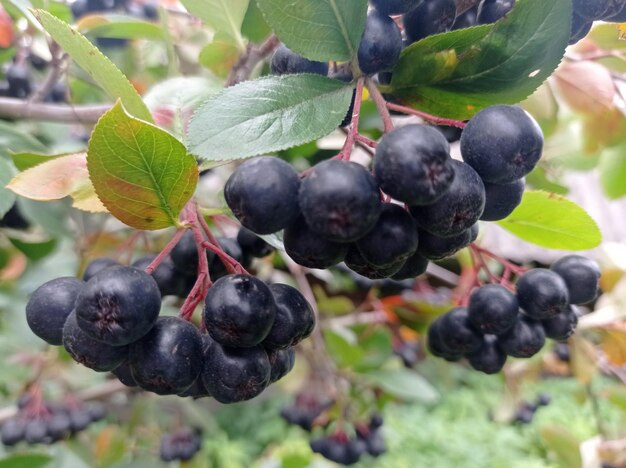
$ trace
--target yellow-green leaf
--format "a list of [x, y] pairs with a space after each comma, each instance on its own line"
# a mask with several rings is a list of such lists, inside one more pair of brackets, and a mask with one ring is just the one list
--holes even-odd
[[87, 165], [92, 182], [101, 201], [113, 215], [126, 224], [138, 229], [155, 230], [177, 225], [180, 212], [192, 195], [198, 180], [198, 169], [195, 159], [188, 154], [183, 144], [164, 130], [129, 115], [119, 102], [100, 119], [93, 131], [88, 148]]

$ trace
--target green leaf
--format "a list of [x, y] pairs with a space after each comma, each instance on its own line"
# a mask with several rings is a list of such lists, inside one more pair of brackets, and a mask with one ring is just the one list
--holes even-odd
[[26, 20], [38, 30], [43, 31], [41, 26], [37, 20], [36, 16], [31, 12], [32, 4], [27, 0], [1, 0], [2, 5], [13, 14], [14, 11], [17, 11], [26, 18]]
[[115, 106], [102, 117], [94, 129], [89, 143], [87, 165], [91, 180], [98, 196], [107, 209], [120, 220], [128, 225], [138, 229], [153, 230], [178, 225], [178, 215], [193, 193], [198, 179], [198, 171], [196, 161], [186, 151], [183, 145], [168, 133], [154, 126], [129, 115], [118, 100]]
[[326, 61], [347, 61], [355, 57], [364, 30], [368, 4], [366, 0], [291, 0], [287, 6], [284, 0], [257, 0], [257, 3], [265, 18], [276, 34], [289, 48], [311, 60]]
[[190, 13], [199, 18], [210, 27], [217, 32], [223, 32], [234, 38], [238, 45], [240, 50], [244, 51], [245, 45], [241, 33], [242, 24], [249, 4], [249, 0], [182, 0], [181, 2]]
[[214, 41], [206, 45], [201, 51], [199, 55], [199, 63], [211, 71], [216, 75], [225, 78], [235, 64], [239, 55], [238, 50], [236, 45], [229, 41], [217, 39], [214, 39]]
[[39, 242], [27, 242], [21, 239], [11, 238], [10, 241], [16, 248], [22, 252], [29, 258], [33, 260], [39, 260], [44, 258], [54, 251], [54, 250], [58, 242], [54, 238]]
[[439, 394], [435, 388], [425, 379], [414, 371], [398, 368], [400, 369], [378, 370], [366, 373], [361, 376], [391, 395], [397, 398], [407, 401], [412, 401], [424, 403], [435, 403], [439, 398]]
[[347, 330], [342, 334], [329, 330], [324, 332], [324, 337], [327, 350], [329, 354], [340, 368], [348, 368], [352, 367], [362, 359], [364, 353], [362, 349], [355, 343], [350, 342], [345, 335], [345, 333], [352, 333]]
[[585, 250], [597, 247], [602, 239], [601, 233], [596, 223], [580, 206], [557, 194], [540, 191], [526, 191], [520, 204], [511, 215], [497, 224], [524, 240], [546, 248], [566, 250]]
[[317, 75], [303, 74], [299, 75], [273, 76], [245, 82], [225, 90], [211, 98], [197, 110], [190, 123], [187, 136], [189, 151], [205, 160], [225, 160], [243, 158], [281, 150], [317, 139], [330, 133], [336, 128], [345, 116], [353, 93], [353, 88], [345, 83]]
[[6, 186], [12, 178], [15, 170], [7, 159], [0, 158], [0, 218], [6, 214], [15, 202], [16, 197], [12, 191], [6, 188]]
[[44, 467], [53, 460], [48, 454], [27, 453], [19, 454], [20, 453], [11, 455], [0, 460], [0, 468], [37, 468]]
[[19, 151], [39, 151], [44, 152], [46, 149], [44, 145], [35, 138], [22, 131], [17, 127], [7, 123], [0, 121], [0, 156], [8, 157], [10, 155], [10, 151], [18, 152]]
[[160, 40], [164, 39], [164, 31], [160, 25], [147, 21], [143, 21], [131, 16], [115, 14], [100, 14], [96, 15], [90, 15], [83, 18], [76, 25], [79, 32], [83, 34], [89, 34], [95, 37], [137, 39], [145, 39]]
[[605, 150], [602, 154], [599, 165], [600, 177], [601, 184], [607, 197], [611, 199], [616, 199], [626, 195], [626, 144], [617, 148]]
[[49, 161], [54, 158], [61, 157], [67, 154], [53, 155], [49, 155], [31, 152], [19, 152], [11, 154], [12, 161], [16, 168], [20, 171], [24, 171], [31, 168], [43, 163]]
[[497, 103], [517, 103], [529, 96], [556, 68], [562, 59], [569, 36], [572, 5], [570, 0], [519, 0], [511, 13], [495, 24], [459, 30], [429, 37], [414, 44], [405, 49], [394, 71], [391, 85], [392, 93], [406, 103], [426, 112], [455, 119], [468, 119], [481, 109]]
[[135, 117], [152, 122], [152, 117], [146, 106], [133, 86], [117, 67], [106, 57], [85, 37], [76, 31], [68, 24], [62, 21], [43, 10], [35, 10], [36, 15], [45, 29], [52, 37], [72, 58], [82, 68], [112, 97], [121, 99], [126, 109]]

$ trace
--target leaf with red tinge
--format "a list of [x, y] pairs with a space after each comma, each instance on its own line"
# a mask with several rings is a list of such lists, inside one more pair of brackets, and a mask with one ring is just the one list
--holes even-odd
[[13, 42], [14, 37], [13, 22], [10, 16], [6, 12], [0, 4], [0, 47], [5, 48], [10, 47]]
[[25, 170], [14, 177], [6, 187], [19, 195], [33, 200], [46, 201], [57, 200], [69, 196], [73, 198], [73, 206], [84, 211], [95, 212], [106, 212], [106, 209], [99, 200], [91, 183], [87, 169], [86, 154], [82, 153], [73, 154], [54, 157], [47, 161]]
[[198, 180], [198, 168], [195, 159], [188, 154], [183, 144], [167, 132], [153, 125], [129, 115], [119, 101], [99, 121], [93, 131], [89, 144], [87, 162], [90, 177], [99, 198], [111, 213], [122, 222], [137, 229], [155, 230], [178, 225], [180, 212], [193, 194]]

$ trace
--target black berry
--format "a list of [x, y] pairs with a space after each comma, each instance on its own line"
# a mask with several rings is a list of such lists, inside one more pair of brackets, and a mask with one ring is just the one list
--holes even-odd
[[467, 308], [458, 307], [451, 310], [442, 316], [438, 331], [444, 348], [454, 353], [468, 354], [475, 351], [481, 346], [482, 338], [480, 334], [473, 329], [469, 321]]
[[301, 73], [309, 73], [323, 75], [328, 75], [328, 64], [326, 63], [309, 60], [302, 56], [292, 51], [283, 44], [280, 44], [277, 48], [272, 58], [271, 65], [271, 70], [272, 74], [279, 75]]
[[280, 349], [268, 350], [267, 353], [271, 368], [270, 383], [274, 383], [282, 378], [292, 370], [295, 363], [295, 350], [291, 347], [286, 349]]
[[561, 312], [568, 306], [569, 300], [568, 290], [566, 284], [558, 274], [552, 271], [545, 269], [533, 269], [521, 276], [517, 283], [517, 296], [520, 306], [526, 315], [537, 320], [542, 320], [554, 317]]
[[120, 265], [116, 260], [109, 258], [105, 257], [101, 257], [93, 260], [89, 263], [83, 273], [83, 280], [88, 281], [94, 276], [101, 271], [107, 268]]
[[398, 61], [402, 47], [402, 39], [400, 31], [395, 22], [388, 16], [376, 10], [372, 10], [367, 17], [365, 28], [358, 50], [358, 61], [359, 67], [364, 74], [369, 75], [375, 74], [382, 71], [391, 70]]
[[541, 322], [546, 336], [547, 337], [557, 341], [564, 341], [574, 334], [578, 321], [578, 316], [574, 307], [571, 306], [562, 312], [551, 318]]
[[418, 252], [417, 252], [406, 260], [402, 267], [395, 273], [391, 276], [394, 280], [398, 280], [413, 279], [422, 274], [425, 273], [428, 266], [429, 261]]
[[492, 335], [485, 336], [481, 345], [478, 349], [467, 356], [470, 364], [475, 370], [488, 374], [494, 374], [500, 372], [506, 362], [507, 356], [505, 352], [499, 347], [496, 337]]
[[345, 264], [353, 271], [369, 279], [381, 279], [388, 278], [397, 273], [401, 269], [405, 262], [403, 259], [384, 267], [380, 267], [372, 264], [367, 261], [360, 252], [356, 245], [353, 245], [348, 252], [345, 259]]
[[297, 289], [285, 284], [271, 284], [269, 288], [276, 304], [276, 316], [269, 333], [263, 341], [263, 345], [268, 348], [283, 349], [294, 346], [311, 334], [315, 326], [315, 317], [311, 305]]
[[243, 226], [237, 234], [237, 241], [241, 247], [242, 250], [257, 258], [262, 258], [268, 256], [274, 251], [273, 247], [251, 231]]
[[597, 20], [603, 17], [606, 12], [608, 11], [611, 6], [611, 0], [573, 0], [573, 9], [575, 13], [589, 20]]
[[428, 36], [444, 32], [450, 29], [454, 22], [456, 15], [456, 5], [454, 0], [424, 0], [418, 7], [410, 11], [404, 15], [403, 21], [407, 38], [411, 42], [415, 42]]
[[457, 235], [446, 238], [442, 238], [434, 235], [426, 231], [419, 232], [419, 241], [418, 252], [424, 257], [430, 260], [440, 260], [453, 255], [473, 242], [473, 234], [471, 228]]
[[513, 8], [515, 4], [515, 0], [483, 0], [479, 7], [477, 20], [478, 24], [487, 24], [494, 23], [508, 14]]
[[348, 251], [349, 245], [332, 241], [324, 238], [311, 230], [305, 221], [301, 216], [292, 225], [285, 229], [283, 239], [286, 252], [296, 263], [308, 268], [325, 269], [337, 264], [343, 261]]
[[545, 334], [541, 323], [524, 317], [520, 317], [512, 328], [504, 334], [498, 337], [498, 344], [505, 353], [510, 356], [520, 358], [530, 358], [539, 352], [545, 343]]
[[557, 274], [564, 280], [568, 290], [569, 296], [569, 301], [573, 304], [584, 304], [592, 301], [597, 298], [598, 293], [599, 281], [601, 273], [598, 264], [592, 260], [582, 256], [576, 255], [570, 255], [560, 259], [552, 265], [550, 269]]
[[506, 332], [513, 327], [517, 320], [519, 308], [519, 304], [516, 296], [502, 286], [493, 284], [483, 286], [473, 291], [470, 297], [468, 309], [468, 317], [470, 322], [474, 328], [484, 334], [500, 335]]
[[403, 14], [407, 12], [413, 8], [419, 5], [422, 0], [370, 0], [370, 3], [381, 13], [387, 15], [398, 15]]
[[495, 184], [484, 182], [486, 197], [485, 207], [480, 219], [486, 221], [496, 221], [501, 220], [510, 215], [521, 202], [525, 187], [525, 182], [523, 178], [508, 184]]

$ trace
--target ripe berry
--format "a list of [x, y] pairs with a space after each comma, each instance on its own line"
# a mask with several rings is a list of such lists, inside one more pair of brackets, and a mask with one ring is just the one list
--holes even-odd
[[519, 303], [525, 314], [534, 319], [541, 320], [551, 318], [562, 312], [567, 306], [569, 302], [569, 297], [566, 284], [558, 274], [552, 271], [545, 269], [533, 269], [521, 276], [517, 283], [517, 296]]
[[232, 403], [251, 399], [257, 396], [268, 386], [271, 374], [271, 365], [266, 351], [260, 346], [245, 348], [232, 348], [224, 347], [216, 342], [211, 348], [211, 352], [205, 357], [202, 378], [206, 388], [216, 400], [222, 403]]
[[[182, 392], [178, 393], [178, 396], [185, 397], [191, 397], [195, 399], [199, 398], [210, 397], [210, 393], [205, 386], [201, 374], [200, 374], [191, 386]], [[215, 342], [208, 333], [202, 333], [201, 335], [202, 353], [200, 358], [203, 363]]]
[[456, 5], [454, 0], [424, 0], [418, 7], [410, 11], [404, 15], [403, 21], [407, 39], [411, 42], [415, 42], [423, 38], [449, 30], [454, 22], [456, 14]]
[[0, 432], [0, 439], [3, 445], [8, 446], [6, 447], [15, 445], [21, 441], [24, 437], [25, 424], [22, 418], [14, 417], [5, 421], [2, 425]]
[[395, 199], [411, 205], [426, 205], [432, 203], [443, 196], [450, 187], [453, 181], [455, 173], [450, 154], [450, 146], [444, 136], [434, 128], [423, 125], [408, 125], [394, 130], [383, 137], [377, 147], [374, 162], [374, 171], [378, 182], [383, 191]]
[[30, 72], [27, 66], [23, 64], [11, 64], [4, 75], [9, 85], [9, 92], [12, 97], [23, 99], [29, 96], [32, 90], [32, 81]]
[[611, 6], [611, 0], [573, 0], [573, 9], [575, 13], [589, 20], [597, 20], [603, 17], [604, 14], [608, 11]]
[[464, 161], [475, 169], [482, 179], [486, 182], [502, 184], [511, 183], [529, 174], [540, 159], [543, 148], [543, 134], [537, 122], [521, 108], [515, 106], [501, 105], [494, 105], [479, 112], [469, 121], [462, 134], [461, 141], [461, 151]]
[[[160, 292], [161, 296], [173, 295], [178, 296], [183, 294], [186, 288], [187, 279], [175, 266], [170, 257], [168, 257], [155, 269], [151, 275], [157, 284]], [[156, 255], [149, 255], [137, 259], [131, 266], [137, 269], [142, 270], [149, 266], [156, 257]]]
[[620, 2], [615, 3], [615, 8], [611, 8], [605, 12], [605, 16], [602, 20], [615, 23], [621, 23], [626, 22], [626, 4], [620, 6]]
[[401, 269], [405, 262], [403, 259], [384, 267], [379, 267], [368, 262], [363, 256], [354, 244], [349, 250], [345, 260], [346, 265], [353, 271], [369, 279], [382, 279], [391, 277]]
[[395, 273], [390, 277], [393, 279], [398, 281], [408, 279], [413, 279], [422, 274], [426, 272], [429, 261], [418, 252], [417, 252], [406, 260], [402, 267]]
[[131, 387], [135, 387], [138, 385], [136, 381], [132, 375], [132, 372], [128, 363], [129, 362], [124, 362], [118, 366], [118, 367], [111, 371], [113, 375], [118, 378], [118, 380], [126, 386]]
[[413, 8], [419, 5], [422, 0], [370, 0], [370, 2], [375, 9], [381, 13], [387, 15], [400, 15], [405, 13], [409, 11]]
[[63, 340], [63, 327], [68, 317], [74, 308], [77, 295], [85, 283], [78, 279], [69, 277], [61, 277], [49, 281], [38, 288], [31, 296], [26, 306], [26, 319], [31, 330], [40, 338], [52, 345], [61, 345]]
[[60, 411], [53, 414], [47, 424], [47, 435], [54, 441], [56, 441], [64, 439], [70, 435], [72, 430], [70, 418], [67, 413], [63, 411]]
[[113, 346], [96, 340], [87, 335], [78, 324], [75, 310], [69, 316], [63, 328], [63, 345], [74, 360], [83, 365], [99, 372], [112, 371], [123, 362], [127, 359], [128, 349], [126, 346]]
[[560, 259], [552, 265], [550, 269], [559, 275], [564, 280], [568, 290], [570, 303], [575, 304], [584, 304], [592, 301], [597, 298], [598, 293], [599, 281], [601, 273], [598, 264], [592, 260], [582, 256], [576, 255], [570, 255]]
[[468, 354], [478, 349], [483, 341], [481, 335], [472, 328], [468, 318], [467, 308], [457, 307], [443, 315], [438, 326], [438, 331], [443, 347], [453, 353]]
[[109, 258], [105, 257], [101, 257], [93, 260], [88, 264], [83, 273], [83, 280], [86, 282], [90, 280], [94, 276], [101, 271], [107, 268], [120, 265], [116, 260]]
[[216, 341], [226, 346], [237, 347], [252, 347], [262, 342], [270, 332], [276, 316], [276, 306], [271, 291], [265, 283], [255, 277], [247, 275], [228, 275], [215, 282], [206, 296], [203, 319], [211, 337]]
[[270, 383], [274, 383], [282, 378], [292, 370], [295, 363], [295, 352], [294, 348], [289, 348], [285, 349], [281, 349], [267, 350], [267, 353], [271, 368]]
[[404, 261], [416, 252], [418, 241], [417, 227], [415, 222], [408, 212], [398, 205], [385, 203], [379, 218], [373, 229], [355, 243], [363, 258], [369, 263], [378, 267], [387, 267], [400, 261]]
[[349, 242], [357, 240], [371, 230], [377, 221], [382, 208], [379, 196], [379, 190], [375, 179], [364, 167], [352, 162], [333, 160], [327, 160], [316, 165], [302, 182], [298, 198], [303, 215], [310, 229], [331, 240], [339, 242]]
[[298, 200], [298, 191], [300, 187], [300, 179], [294, 168], [284, 161], [275, 157], [258, 157], [246, 161], [235, 170], [226, 183], [224, 190], [224, 194], [227, 204], [242, 225], [258, 234], [268, 234], [279, 231], [292, 223], [297, 217], [299, 213]]
[[[199, 260], [198, 255], [198, 251], [194, 235], [189, 229], [182, 237], [177, 244], [172, 250], [170, 254], [171, 259], [175, 267], [181, 271], [197, 270]], [[212, 258], [213, 253], [207, 254]]]
[[475, 171], [468, 165], [459, 161], [452, 160], [455, 174], [453, 182], [447, 192], [435, 202], [426, 206], [415, 206], [410, 209], [420, 228], [440, 237], [450, 237], [458, 235], [470, 228], [476, 223], [482, 214], [485, 203], [485, 194], [483, 182]]
[[520, 358], [530, 358], [540, 351], [545, 342], [545, 334], [541, 323], [524, 317], [520, 317], [512, 328], [504, 334], [498, 337], [498, 344], [505, 353], [510, 356]]
[[322, 62], [312, 61], [292, 51], [283, 44], [279, 44], [272, 58], [271, 65], [271, 73], [277, 75], [304, 73], [308, 73], [317, 74], [325, 76], [328, 74], [328, 64]]
[[509, 184], [494, 184], [485, 182], [486, 201], [483, 213], [480, 219], [484, 221], [496, 221], [501, 220], [510, 215], [521, 202], [525, 187], [525, 183], [524, 179], [520, 179]]
[[87, 428], [91, 422], [91, 418], [88, 412], [82, 407], [78, 407], [70, 410], [69, 415], [70, 423], [72, 432], [78, 432], [83, 430]]
[[131, 345], [129, 355], [129, 362], [133, 377], [141, 388], [159, 394], [175, 394], [180, 393], [190, 387], [199, 375], [202, 367], [202, 340], [198, 329], [192, 324], [178, 317], [159, 317], [155, 325], [146, 336]]
[[311, 230], [302, 216], [290, 226], [285, 229], [283, 239], [285, 249], [287, 254], [298, 264], [308, 268], [326, 269], [343, 261], [349, 248], [349, 244], [338, 243], [326, 239]]
[[474, 328], [484, 334], [501, 335], [513, 327], [517, 320], [519, 308], [517, 297], [501, 285], [490, 284], [481, 287], [473, 291], [470, 297], [468, 309], [468, 317], [470, 322]]
[[543, 321], [541, 323], [545, 332], [546, 337], [550, 338], [557, 341], [565, 341], [574, 333], [578, 322], [578, 316], [574, 307], [569, 306], [566, 310], [551, 318]]
[[400, 31], [395, 22], [388, 16], [376, 10], [372, 10], [367, 17], [365, 28], [358, 50], [358, 61], [359, 67], [364, 74], [368, 75], [372, 75], [385, 70], [390, 70], [394, 67], [398, 60], [402, 49], [402, 39]]
[[466, 11], [462, 14], [456, 17], [454, 22], [450, 30], [457, 30], [472, 27], [477, 25], [477, 18], [478, 6], [475, 6]]
[[513, 8], [515, 4], [515, 0], [483, 0], [479, 7], [477, 21], [478, 24], [487, 24], [494, 23], [509, 13]]
[[27, 443], [31, 444], [35, 444], [44, 443], [47, 437], [47, 428], [45, 422], [38, 418], [36, 419], [32, 419], [27, 421], [25, 425], [24, 434], [24, 439]]
[[315, 318], [313, 310], [310, 304], [298, 290], [286, 284], [271, 284], [269, 288], [276, 304], [276, 316], [269, 333], [264, 340], [263, 344], [266, 348], [277, 349], [283, 349], [294, 346], [311, 334], [315, 326]]
[[273, 247], [251, 231], [243, 226], [237, 234], [237, 240], [243, 251], [248, 253], [254, 257], [261, 258], [268, 256], [274, 251]]
[[152, 328], [159, 314], [161, 303], [161, 297], [157, 283], [152, 277], [143, 271], [132, 267], [116, 266], [101, 271], [88, 281], [77, 297], [76, 304], [76, 315], [80, 328], [91, 337], [95, 339], [114, 346], [121, 346], [134, 342], [146, 334]]
[[494, 374], [501, 371], [506, 361], [507, 357], [506, 353], [499, 347], [496, 337], [492, 335], [488, 335], [484, 337], [483, 342], [477, 350], [467, 356], [470, 364], [475, 370], [488, 374]]
[[473, 237], [472, 229], [470, 228], [455, 236], [446, 238], [442, 238], [429, 233], [426, 231], [419, 232], [419, 242], [418, 251], [421, 255], [430, 260], [440, 260], [453, 255], [470, 244], [474, 240]]
[[577, 15], [574, 11], [572, 19], [570, 38], [567, 44], [572, 45], [576, 43], [585, 37], [590, 32], [593, 25], [593, 20], [589, 20], [579, 15]]

